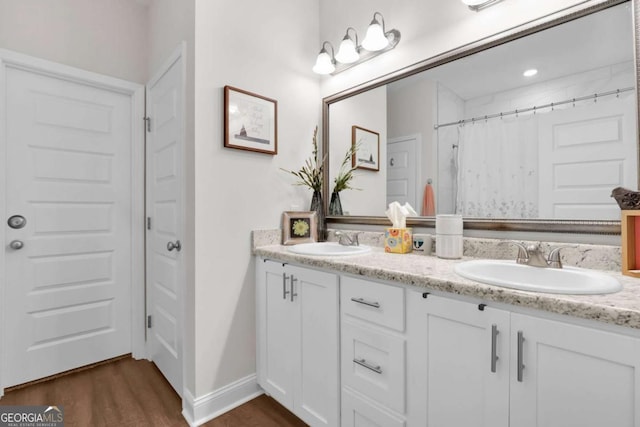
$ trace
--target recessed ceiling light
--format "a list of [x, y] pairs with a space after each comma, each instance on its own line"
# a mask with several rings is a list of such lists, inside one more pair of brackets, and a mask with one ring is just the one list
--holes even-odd
[[538, 72], [538, 70], [536, 69], [529, 69], [523, 72], [523, 76], [527, 77], [531, 77], [537, 74]]

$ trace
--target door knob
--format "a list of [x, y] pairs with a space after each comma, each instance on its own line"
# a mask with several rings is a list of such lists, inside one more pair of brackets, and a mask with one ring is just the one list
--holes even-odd
[[19, 229], [23, 228], [26, 224], [26, 220], [23, 216], [19, 215], [14, 215], [9, 218], [7, 222], [9, 226], [10, 227], [14, 229]]
[[14, 240], [9, 243], [9, 247], [15, 250], [19, 250], [23, 248], [24, 244], [22, 241], [18, 240]]
[[178, 252], [181, 251], [181, 242], [178, 240], [175, 241], [177, 242], [168, 242], [167, 245], [167, 250], [169, 251], [173, 251], [174, 249]]

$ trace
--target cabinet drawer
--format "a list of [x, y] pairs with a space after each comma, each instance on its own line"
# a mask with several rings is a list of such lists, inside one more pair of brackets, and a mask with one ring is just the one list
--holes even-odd
[[404, 288], [348, 277], [343, 277], [341, 281], [341, 301], [342, 313], [346, 314], [387, 327], [400, 331], [404, 330]]
[[342, 325], [342, 346], [341, 350], [342, 384], [351, 388], [379, 402], [402, 415], [405, 411], [405, 339], [368, 328], [357, 326], [346, 321]]
[[342, 394], [342, 406], [341, 427], [405, 427], [406, 423], [402, 419], [395, 417], [384, 411], [377, 406], [357, 396], [348, 390], [343, 389]]

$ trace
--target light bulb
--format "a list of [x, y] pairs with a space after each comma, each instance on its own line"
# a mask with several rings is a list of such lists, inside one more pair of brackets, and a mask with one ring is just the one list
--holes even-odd
[[340, 62], [345, 64], [349, 64], [355, 62], [359, 59], [359, 55], [356, 49], [356, 47], [352, 39], [346, 34], [340, 45], [339, 49], [336, 55], [336, 60]]
[[374, 18], [367, 30], [365, 38], [362, 43], [363, 48], [369, 51], [378, 51], [384, 49], [389, 43], [388, 39], [384, 34], [383, 28], [378, 21]]
[[316, 62], [313, 68], [313, 71], [318, 74], [329, 74], [335, 71], [335, 66], [330, 56], [324, 48], [323, 48], [319, 54], [317, 58]]

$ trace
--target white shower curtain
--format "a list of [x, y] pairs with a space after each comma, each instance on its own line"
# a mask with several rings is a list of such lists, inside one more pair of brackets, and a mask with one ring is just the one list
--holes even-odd
[[528, 117], [493, 119], [460, 126], [460, 135], [458, 151], [458, 188], [456, 202], [457, 212], [464, 216], [498, 218], [536, 218], [538, 214], [538, 153], [537, 116], [533, 115]]

